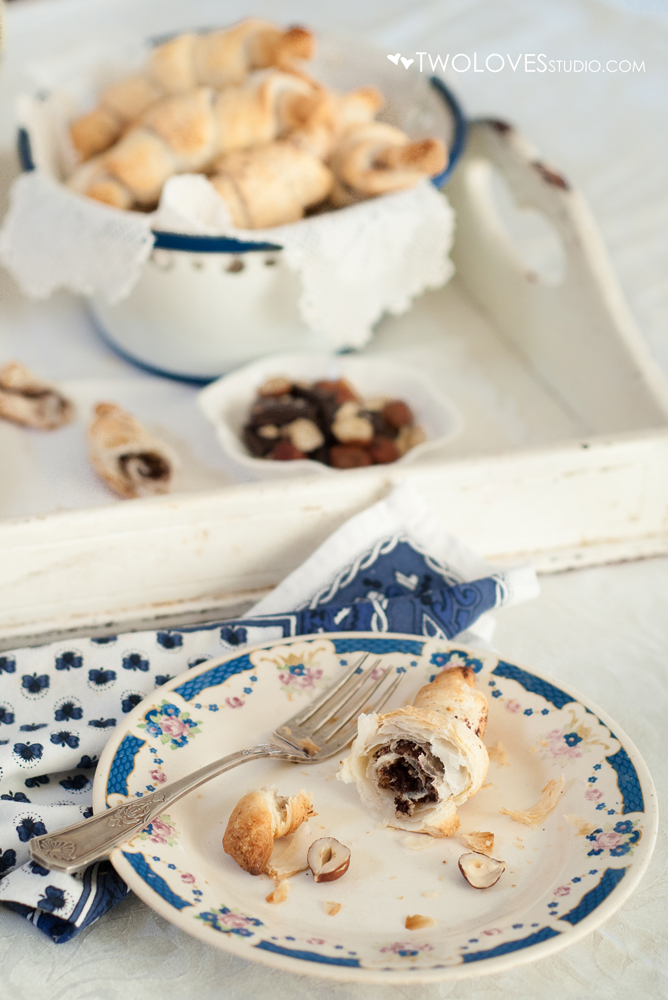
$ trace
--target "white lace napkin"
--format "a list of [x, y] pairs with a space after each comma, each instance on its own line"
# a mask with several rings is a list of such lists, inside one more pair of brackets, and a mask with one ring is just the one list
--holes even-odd
[[[18, 104], [19, 124], [27, 133], [35, 169], [15, 180], [10, 193], [10, 207], [0, 231], [0, 258], [28, 297], [43, 298], [62, 287], [84, 295], [101, 294], [112, 304], [126, 297], [138, 281], [153, 244], [152, 228], [189, 234], [232, 237], [243, 241], [268, 242], [282, 246], [286, 263], [301, 279], [299, 310], [305, 325], [328, 338], [333, 349], [361, 347], [371, 336], [373, 325], [385, 312], [403, 313], [420, 292], [443, 285], [454, 272], [448, 256], [453, 240], [454, 216], [446, 197], [425, 180], [415, 188], [263, 231], [234, 229], [224, 203], [203, 175], [181, 175], [168, 181], [156, 213], [123, 212], [69, 191], [63, 183], [75, 163], [67, 126], [76, 109], [91, 106], [100, 84], [138, 64], [136, 46], [116, 65], [100, 43], [92, 61], [82, 56], [39, 67], [39, 96], [23, 95]], [[383, 117], [419, 138], [431, 132], [450, 142], [453, 124], [447, 108], [422, 76], [415, 74], [400, 87], [384, 56], [348, 45], [345, 49], [345, 73], [331, 71], [342, 59], [329, 56], [325, 43], [316, 75], [331, 85], [343, 88], [374, 84], [389, 98]]]

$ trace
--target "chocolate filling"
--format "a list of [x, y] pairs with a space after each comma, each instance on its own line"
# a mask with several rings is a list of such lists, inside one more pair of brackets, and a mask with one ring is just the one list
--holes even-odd
[[156, 480], [162, 480], [170, 477], [170, 465], [158, 454], [149, 452], [123, 454], [119, 458], [119, 465], [123, 474], [131, 479], [134, 474], [147, 479]]
[[378, 782], [380, 788], [388, 789], [397, 793], [394, 799], [395, 809], [398, 814], [412, 816], [417, 806], [438, 801], [440, 796], [434, 787], [434, 777], [426, 772], [421, 763], [428, 760], [434, 769], [442, 772], [442, 765], [424, 748], [409, 740], [401, 739], [380, 748], [375, 754], [375, 759], [393, 753], [398, 755], [395, 759], [380, 768]]

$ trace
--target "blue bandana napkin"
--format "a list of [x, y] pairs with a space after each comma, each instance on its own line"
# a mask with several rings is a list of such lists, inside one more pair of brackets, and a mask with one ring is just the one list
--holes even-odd
[[488, 645], [493, 625], [487, 611], [537, 595], [538, 587], [534, 571], [526, 567], [498, 572], [447, 534], [410, 486], [402, 485], [389, 497], [346, 522], [298, 569], [242, 618], [187, 628], [138, 632], [93, 639], [71, 639], [0, 655], [0, 900], [27, 918], [59, 944], [72, 938], [127, 894], [127, 887], [106, 860], [75, 876], [53, 872], [27, 859], [30, 838], [58, 830], [91, 814], [92, 780], [99, 756], [112, 731], [143, 698], [166, 681], [205, 660], [251, 644], [303, 634], [337, 631], [379, 631], [454, 638], [477, 645]]

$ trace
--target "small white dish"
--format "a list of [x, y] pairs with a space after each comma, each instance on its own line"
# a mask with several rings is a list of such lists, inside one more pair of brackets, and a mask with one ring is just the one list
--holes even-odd
[[346, 378], [364, 399], [385, 396], [404, 400], [413, 411], [416, 423], [424, 428], [428, 440], [414, 448], [387, 468], [405, 465], [439, 448], [461, 431], [462, 421], [458, 411], [429, 378], [410, 366], [375, 356], [308, 354], [272, 354], [210, 384], [197, 397], [199, 408], [214, 427], [223, 450], [231, 461], [258, 479], [322, 473], [338, 473], [351, 470], [339, 470], [313, 460], [276, 461], [250, 456], [242, 438], [242, 430], [259, 388], [268, 378], [283, 375], [290, 379], [311, 382], [323, 379]]

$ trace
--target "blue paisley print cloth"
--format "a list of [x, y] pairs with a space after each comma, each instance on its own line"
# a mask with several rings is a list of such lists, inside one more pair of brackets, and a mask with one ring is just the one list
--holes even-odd
[[[303, 634], [337, 631], [401, 632], [430, 637], [454, 638], [477, 624], [486, 611], [536, 594], [537, 586], [531, 569], [496, 572], [448, 536], [410, 488], [403, 486], [389, 498], [351, 519], [270, 595], [243, 618], [194, 627], [65, 640], [43, 646], [0, 653], [0, 900], [30, 921], [57, 943], [68, 941], [124, 897], [128, 889], [108, 862], [98, 862], [76, 877], [53, 872], [29, 860], [29, 840], [91, 816], [92, 784], [96, 763], [114, 727], [147, 696], [169, 680], [209, 658], [259, 642]], [[469, 639], [481, 641], [483, 634], [468, 633]]]

